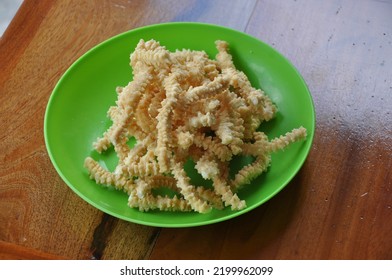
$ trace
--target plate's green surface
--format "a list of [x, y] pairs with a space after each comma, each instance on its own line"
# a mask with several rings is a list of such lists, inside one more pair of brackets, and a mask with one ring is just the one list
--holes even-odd
[[[262, 204], [279, 192], [294, 176], [299, 171], [309, 152], [313, 139], [315, 124], [315, 115], [311, 96], [304, 81], [289, 61], [268, 45], [246, 34], [219, 26], [196, 23], [167, 23], [135, 29], [112, 38], [95, 47], [85, 54], [70, 67], [59, 81], [50, 98], [46, 111], [44, 127], [46, 146], [51, 159], [57, 171], [64, 181], [83, 199], [104, 212], [125, 220], [146, 225], [166, 227], [187, 227], [214, 223], [238, 216]], [[214, 42], [219, 39], [227, 41], [236, 66], [247, 74], [254, 87], [264, 89], [276, 104], [279, 111], [275, 119], [262, 125], [261, 130], [266, 132], [270, 139], [302, 125], [308, 130], [307, 140], [293, 144], [288, 148], [273, 155], [270, 169], [239, 192], [239, 197], [247, 201], [247, 208], [241, 211], [232, 211], [228, 208], [223, 210], [214, 210], [207, 214], [150, 211], [152, 212], [140, 212], [127, 206], [127, 194], [96, 185], [89, 177], [83, 166], [84, 160], [87, 156], [92, 156], [111, 169], [116, 165], [116, 159], [114, 153], [110, 151], [102, 157], [92, 150], [92, 143], [111, 125], [105, 114], [110, 106], [114, 105], [117, 98], [115, 90], [116, 86], [125, 86], [132, 78], [129, 57], [140, 38], [146, 40], [155, 39], [172, 51], [179, 49], [204, 50], [214, 59], [216, 51]]]

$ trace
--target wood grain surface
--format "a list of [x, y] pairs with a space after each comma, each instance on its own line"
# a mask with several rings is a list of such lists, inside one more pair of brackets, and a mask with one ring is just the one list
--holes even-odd
[[[271, 0], [245, 1], [124, 1], [118, 0], [104, 1], [26, 0], [0, 40], [0, 124], [0, 259], [64, 258], [69, 259], [392, 259], [392, 182], [391, 178], [392, 126], [391, 117], [392, 99], [392, 1], [339, 0], [323, 1], [312, 0], [276, 1]], [[89, 205], [70, 190], [57, 174], [48, 157], [43, 139], [43, 122], [46, 105], [53, 88], [63, 73], [76, 59], [90, 48], [116, 34], [141, 26], [168, 21], [192, 21], [213, 23], [243, 31], [268, 43], [288, 58], [304, 77], [314, 100], [317, 122], [314, 143], [307, 161], [297, 176], [282, 192], [260, 207], [240, 217], [213, 225], [180, 229], [165, 229], [143, 226], [123, 221], [105, 214]]]
[[59, 256], [58, 256], [51, 254], [45, 253], [41, 251], [14, 244], [15, 243], [9, 243], [2, 241], [0, 241], [0, 259], [3, 260], [63, 260], [66, 258]]

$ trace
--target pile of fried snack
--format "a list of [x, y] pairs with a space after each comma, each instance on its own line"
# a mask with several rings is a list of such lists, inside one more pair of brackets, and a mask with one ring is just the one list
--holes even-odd
[[[90, 157], [85, 158], [85, 166], [89, 172], [91, 178], [101, 185], [111, 186], [129, 194], [128, 205], [141, 211], [156, 209], [167, 211], [195, 211], [201, 213], [230, 206], [232, 210], [240, 210], [246, 207], [246, 202], [236, 195], [238, 190], [266, 170], [270, 163], [270, 153], [285, 148], [289, 143], [306, 138], [306, 128], [300, 127], [269, 141], [266, 134], [257, 130], [262, 122], [268, 121], [275, 116], [277, 108], [262, 90], [253, 88], [246, 75], [235, 67], [228, 51], [228, 42], [216, 40], [217, 56], [211, 60], [204, 51], [179, 50], [171, 52], [154, 40], [140, 40], [130, 59], [133, 72], [133, 80], [126, 86], [117, 88], [118, 98], [115, 106], [109, 107], [108, 116], [112, 122], [111, 126], [93, 145], [96, 151], [101, 153], [113, 146], [119, 160], [116, 169], [112, 172], [104, 168], [96, 161]], [[213, 187], [193, 186], [183, 165], [190, 159], [194, 161], [196, 170], [204, 179], [212, 181]], [[253, 157], [255, 161], [243, 167], [235, 176], [229, 176], [229, 163], [235, 155]], [[175, 195], [159, 195], [159, 188], [170, 189]], [[136, 144], [131, 149], [127, 143], [132, 136], [136, 139]]]

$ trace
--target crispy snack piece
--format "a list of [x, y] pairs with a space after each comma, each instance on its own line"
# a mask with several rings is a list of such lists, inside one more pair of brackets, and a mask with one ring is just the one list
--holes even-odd
[[[270, 141], [264, 133], [257, 130], [262, 123], [273, 118], [277, 110], [271, 99], [261, 90], [253, 87], [245, 74], [235, 67], [227, 42], [218, 40], [216, 44], [217, 51], [216, 60], [210, 59], [204, 51], [179, 50], [171, 52], [154, 40], [140, 40], [130, 58], [130, 64], [133, 70], [133, 80], [123, 87], [117, 87], [118, 98], [115, 106], [110, 107], [107, 115], [113, 123], [93, 145], [94, 149], [100, 153], [104, 152], [112, 145], [120, 161], [113, 172], [106, 170], [96, 161], [90, 157], [85, 158], [85, 166], [91, 178], [101, 185], [110, 186], [129, 194], [128, 205], [141, 211], [155, 210], [170, 211], [194, 211], [205, 214], [213, 209], [229, 207], [233, 210], [240, 210], [246, 207], [246, 202], [238, 196], [237, 191], [242, 187], [267, 170], [271, 160], [271, 153], [284, 149], [292, 143], [306, 138], [306, 128], [300, 127]], [[204, 179], [212, 182], [212, 188], [193, 185], [191, 179], [185, 170], [185, 164], [190, 158], [195, 164], [195, 169]], [[253, 156], [255, 160], [237, 172], [233, 177], [229, 176], [229, 161], [236, 155]], [[128, 141], [132, 136], [137, 140], [133, 148], [129, 148]]]

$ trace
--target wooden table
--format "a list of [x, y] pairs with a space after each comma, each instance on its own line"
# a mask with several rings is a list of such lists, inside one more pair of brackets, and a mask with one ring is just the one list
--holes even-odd
[[[277, 1], [273, 0], [157, 1], [89, 0], [79, 1], [25, 0], [0, 42], [0, 259], [49, 259], [54, 258], [77, 259], [392, 259], [392, 111], [392, 1], [338, 0], [325, 1], [311, 0]], [[57, 81], [72, 62], [93, 46], [114, 35], [137, 27], [169, 21], [192, 21], [213, 23], [243, 31], [270, 44], [292, 61], [306, 80], [314, 100], [317, 117], [316, 133], [313, 146], [305, 165], [294, 179], [282, 192], [260, 207], [240, 217], [213, 225], [179, 229], [167, 229], [144, 226], [123, 221], [105, 214], [86, 203], [68, 188], [55, 171], [46, 152], [43, 135], [43, 118], [48, 99]]]

